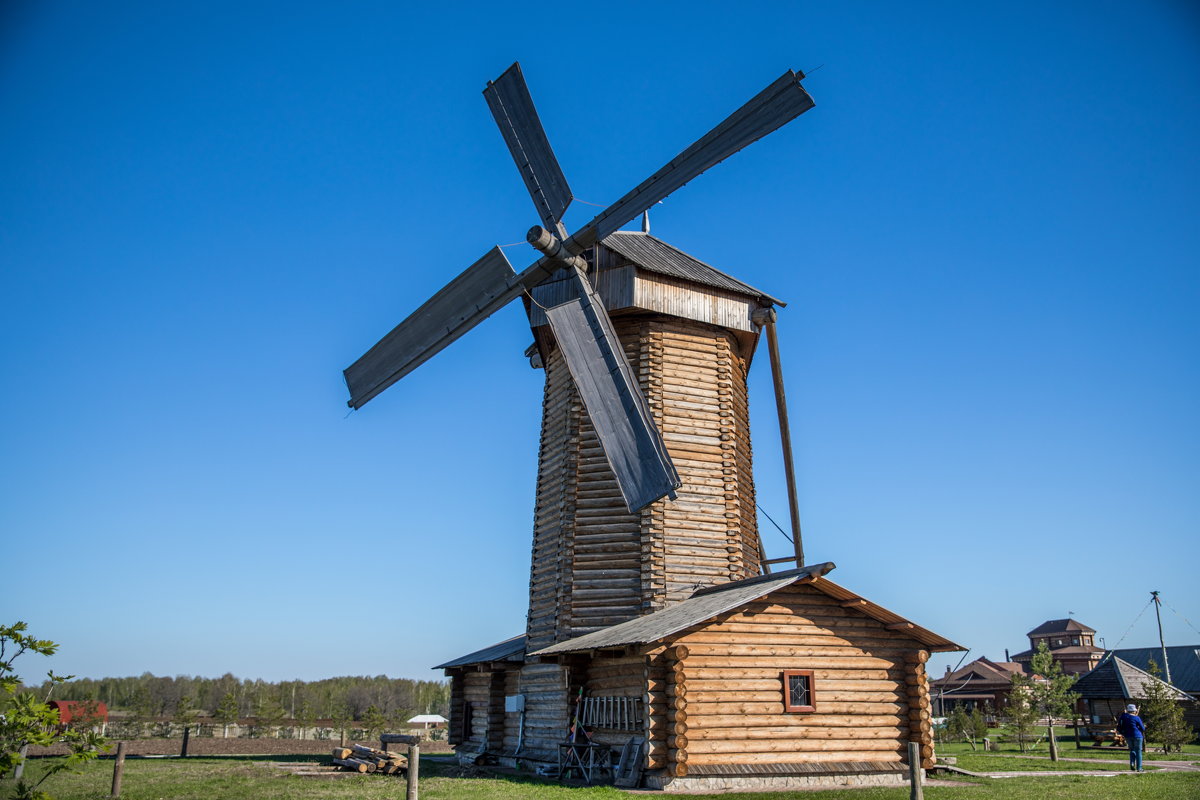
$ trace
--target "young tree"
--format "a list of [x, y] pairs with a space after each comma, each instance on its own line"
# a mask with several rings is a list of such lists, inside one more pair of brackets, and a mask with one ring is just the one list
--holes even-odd
[[348, 730], [353, 720], [352, 714], [348, 705], [344, 703], [336, 703], [331, 712], [331, 716], [334, 728], [339, 731], [340, 737], [340, 743], [342, 747], [346, 747]]
[[183, 730], [192, 726], [195, 722], [199, 715], [199, 709], [196, 708], [193, 698], [189, 695], [182, 695], [177, 703], [174, 718], [175, 722], [179, 724]]
[[969, 715], [961, 705], [955, 705], [947, 719], [945, 726], [946, 730], [947, 738], [952, 741], [957, 740], [963, 740], [967, 738], [967, 728], [970, 723]]
[[1039, 644], [1031, 660], [1031, 667], [1034, 675], [1040, 676], [1041, 680], [1032, 680], [1029, 685], [1031, 703], [1038, 715], [1046, 718], [1048, 740], [1050, 748], [1050, 756], [1053, 761], [1059, 760], [1057, 742], [1053, 730], [1053, 720], [1055, 716], [1061, 717], [1073, 714], [1073, 707], [1079, 695], [1069, 690], [1078, 677], [1062, 673], [1061, 667], [1043, 639]]
[[1030, 677], [1019, 673], [1013, 675], [1011, 680], [1012, 686], [1008, 696], [1008, 704], [1006, 708], [1007, 723], [1004, 727], [1005, 733], [1017, 742], [1021, 752], [1026, 752], [1029, 743], [1034, 737], [1034, 731], [1039, 714], [1032, 697], [1032, 685], [1035, 681]]
[[979, 708], [973, 708], [967, 725], [966, 732], [973, 750], [976, 750], [976, 742], [987, 737], [989, 731], [987, 722], [985, 717]]
[[299, 732], [299, 738], [304, 740], [307, 736], [307, 731], [315, 726], [316, 722], [316, 711], [307, 700], [303, 700], [297, 710], [295, 719]]
[[[26, 633], [28, 626], [22, 621], [10, 626], [0, 626], [0, 712], [0, 776], [16, 770], [25, 760], [21, 750], [27, 745], [49, 746], [58, 743], [66, 743], [70, 752], [65, 760], [51, 762], [36, 782], [31, 782], [23, 777], [17, 780], [13, 795], [14, 800], [50, 800], [50, 796], [39, 788], [50, 776], [65, 770], [72, 770], [97, 756], [100, 749], [107, 749], [107, 741], [92, 730], [83, 728], [69, 728], [60, 732], [58, 711], [50, 707], [46, 701], [29, 692], [17, 692], [22, 683], [12, 667], [15, 659], [27, 651], [49, 656], [57, 651], [57, 644], [48, 640], [39, 640]], [[71, 678], [49, 674], [51, 688]]]
[[228, 738], [229, 726], [236, 723], [239, 717], [239, 704], [236, 696], [233, 691], [228, 691], [221, 699], [214, 712], [214, 716], [223, 727], [223, 738]]
[[267, 697], [260, 700], [256, 707], [253, 729], [256, 735], [270, 734], [273, 738], [278, 735], [278, 731], [287, 713], [278, 700], [273, 697]]
[[369, 738], [373, 739], [388, 725], [388, 718], [373, 704], [367, 707], [360, 721], [362, 727]]
[[[1195, 739], [1195, 732], [1185, 720], [1183, 709], [1178, 700], [1167, 684], [1156, 681], [1145, 685], [1142, 701], [1141, 714], [1146, 727], [1147, 742], [1154, 741], [1162, 745], [1164, 754], [1170, 752], [1173, 746], [1176, 750], [1181, 750], [1183, 745]], [[1147, 672], [1161, 680], [1161, 672], [1155, 660], [1150, 658]]]

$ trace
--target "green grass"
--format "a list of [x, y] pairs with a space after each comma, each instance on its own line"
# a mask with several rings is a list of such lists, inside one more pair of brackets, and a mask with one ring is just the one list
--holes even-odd
[[[190, 758], [185, 761], [174, 759], [129, 759], [126, 764], [121, 800], [339, 800], [393, 800], [403, 796], [403, 780], [388, 776], [365, 775], [336, 778], [306, 778], [285, 774], [269, 766], [268, 761], [281, 759], [230, 759]], [[924, 787], [927, 800], [1060, 800], [1102, 797], [1113, 800], [1171, 800], [1200, 797], [1200, 773], [1160, 773], [1102, 778], [1068, 776], [965, 780], [948, 785]], [[573, 788], [533, 779], [471, 778], [451, 777], [446, 766], [422, 759], [421, 798], [427, 800], [614, 800], [631, 796], [610, 787]], [[42, 786], [59, 800], [104, 800], [109, 792], [113, 762], [109, 760], [89, 764], [81, 774], [56, 776]], [[908, 800], [908, 787], [832, 790], [813, 795], [814, 800]], [[750, 793], [735, 795], [689, 795], [689, 800], [736, 798], [743, 800], [779, 800], [790, 795], [778, 793]], [[0, 796], [8, 796], [11, 781], [0, 781]]]
[[[1061, 758], [1083, 758], [1128, 761], [1128, 751], [1124, 748], [1116, 748], [1105, 745], [1092, 748], [1090, 740], [1082, 739], [1080, 749], [1075, 747], [1073, 728], [1055, 728], [1055, 734]], [[1183, 751], [1164, 754], [1154, 749], [1147, 749], [1143, 754], [1144, 762], [1159, 760], [1178, 761], [1191, 761], [1200, 755], [1200, 745], [1185, 745]], [[935, 749], [939, 756], [959, 756], [964, 754], [983, 753], [982, 744], [978, 744], [978, 750], [973, 751], [967, 742], [943, 742], [937, 744]], [[1017, 745], [1013, 743], [999, 741], [1001, 730], [993, 729], [989, 735], [993, 742], [998, 742], [999, 749], [993, 752], [1022, 755]], [[1046, 741], [1042, 741], [1023, 755], [1045, 757], [1049, 756], [1049, 746]]]
[[1065, 760], [1055, 762], [1046, 757], [1038, 758], [1023, 758], [1000, 754], [984, 753], [980, 752], [975, 754], [963, 754], [956, 756], [957, 760], [956, 766], [966, 770], [977, 772], [1012, 772], [1045, 771], [1102, 770], [1111, 770], [1123, 767], [1127, 769], [1127, 760], [1118, 765]]

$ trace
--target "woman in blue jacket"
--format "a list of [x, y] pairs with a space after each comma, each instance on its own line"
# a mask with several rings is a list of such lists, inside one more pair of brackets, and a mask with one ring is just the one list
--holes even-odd
[[1131, 770], [1142, 772], [1142, 760], [1145, 731], [1145, 725], [1138, 715], [1138, 707], [1134, 704], [1129, 704], [1119, 719], [1117, 725], [1118, 732], [1125, 738], [1129, 748]]

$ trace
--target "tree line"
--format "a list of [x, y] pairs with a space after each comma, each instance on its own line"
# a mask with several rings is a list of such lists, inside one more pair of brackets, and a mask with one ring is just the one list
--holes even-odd
[[[423, 713], [449, 714], [449, 683], [444, 681], [425, 681], [379, 676], [345, 676], [312, 681], [292, 681], [270, 682], [259, 679], [240, 679], [228, 673], [218, 678], [156, 676], [148, 672], [136, 677], [71, 679], [52, 688], [55, 699], [104, 702], [111, 711], [143, 720], [209, 717], [232, 721], [240, 719], [351, 722], [379, 716], [398, 721]], [[52, 686], [48, 682], [39, 687], [26, 687], [42, 697]]]

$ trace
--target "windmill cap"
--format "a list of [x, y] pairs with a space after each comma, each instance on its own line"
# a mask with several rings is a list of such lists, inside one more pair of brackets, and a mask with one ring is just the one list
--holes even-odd
[[1136, 713], [1138, 709], [1136, 705], [1131, 703], [1126, 706], [1126, 711], [1130, 713]]

